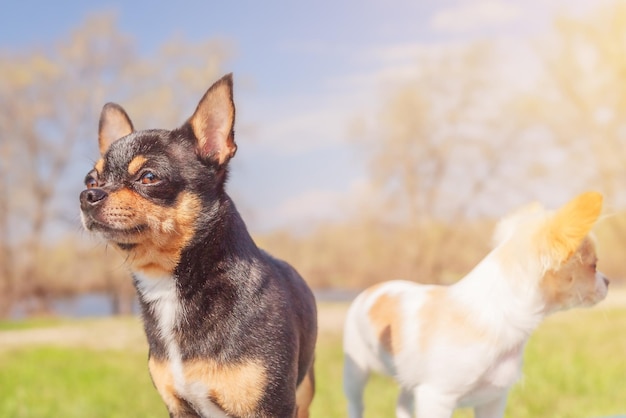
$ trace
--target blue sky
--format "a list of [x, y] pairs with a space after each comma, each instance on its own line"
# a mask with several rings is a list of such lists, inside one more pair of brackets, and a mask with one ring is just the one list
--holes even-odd
[[233, 56], [225, 69], [235, 73], [239, 151], [232, 163], [229, 189], [252, 230], [261, 231], [276, 227], [305, 225], [320, 219], [339, 218], [351, 196], [357, 196], [367, 177], [365, 166], [349, 133], [351, 122], [359, 117], [374, 117], [386, 92], [417, 66], [420, 47], [466, 42], [482, 38], [511, 38], [528, 36], [545, 30], [556, 11], [584, 10], [590, 1], [542, 0], [461, 0], [317, 1], [313, 2], [269, 1], [212, 2], [204, 1], [157, 2], [151, 1], [68, 1], [55, 2], [33, 1], [4, 2], [0, 16], [0, 48], [11, 50], [45, 44], [61, 37], [92, 13], [116, 12], [121, 30], [133, 37], [140, 51], [147, 53], [175, 34], [192, 41], [218, 37], [229, 41], [233, 48]]

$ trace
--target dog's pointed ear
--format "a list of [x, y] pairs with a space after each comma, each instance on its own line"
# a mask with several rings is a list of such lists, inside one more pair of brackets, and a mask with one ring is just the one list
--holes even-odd
[[235, 154], [237, 147], [234, 138], [235, 107], [233, 100], [233, 81], [232, 74], [227, 74], [211, 86], [200, 101], [194, 113], [188, 121], [196, 138], [197, 151], [201, 158], [215, 161], [220, 166], [228, 162]]
[[578, 248], [581, 244], [583, 240], [589, 233], [600, 215], [602, 208], [603, 198], [601, 194], [596, 192], [586, 192], [573, 199], [557, 211], [548, 223], [548, 244], [553, 260], [559, 264], [567, 260]]
[[133, 124], [125, 111], [122, 107], [115, 103], [108, 103], [103, 106], [99, 121], [99, 133], [98, 137], [99, 143], [99, 150], [101, 155], [105, 154], [111, 144], [115, 141], [133, 132], [134, 130]]

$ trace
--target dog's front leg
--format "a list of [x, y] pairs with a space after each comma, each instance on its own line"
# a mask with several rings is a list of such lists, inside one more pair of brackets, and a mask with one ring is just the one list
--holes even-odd
[[434, 387], [426, 385], [420, 385], [415, 390], [415, 401], [417, 417], [438, 418], [451, 418], [457, 403], [457, 398], [446, 394]]
[[402, 387], [397, 401], [396, 408], [396, 418], [412, 418], [414, 414], [414, 390]]
[[475, 414], [475, 418], [503, 418], [506, 405], [508, 392], [506, 392], [501, 396], [488, 403], [477, 406], [474, 408]]

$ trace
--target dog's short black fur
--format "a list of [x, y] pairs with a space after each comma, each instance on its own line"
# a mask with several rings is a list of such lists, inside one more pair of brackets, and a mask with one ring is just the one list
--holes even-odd
[[228, 162], [236, 152], [233, 129], [235, 112], [232, 96], [232, 75], [227, 75], [214, 84], [203, 97], [191, 118], [178, 129], [136, 131], [124, 110], [116, 104], [105, 104], [100, 118], [99, 139], [101, 158], [85, 179], [86, 189], [80, 194], [81, 216], [85, 228], [102, 236], [126, 253], [138, 293], [149, 347], [149, 367], [152, 378], [172, 417], [307, 417], [314, 390], [313, 359], [317, 328], [314, 297], [304, 281], [291, 266], [270, 256], [255, 245], [233, 203], [224, 190]]

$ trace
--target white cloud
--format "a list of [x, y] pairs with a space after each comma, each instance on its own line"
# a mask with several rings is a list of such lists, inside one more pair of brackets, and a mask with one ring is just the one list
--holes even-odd
[[335, 85], [341, 84], [352, 86], [359, 89], [368, 89], [374, 91], [382, 86], [386, 87], [398, 83], [403, 83], [416, 78], [423, 63], [444, 56], [453, 50], [467, 47], [467, 43], [464, 39], [455, 41], [419, 42], [408, 42], [373, 46], [359, 52], [359, 59], [369, 65], [365, 65], [369, 70], [342, 76], [329, 81]]
[[359, 210], [358, 206], [370, 198], [372, 191], [368, 181], [361, 178], [356, 178], [349, 182], [347, 190], [341, 190], [341, 188], [320, 188], [305, 190], [299, 194], [286, 199], [274, 206], [258, 213], [260, 224], [273, 227], [281, 227], [298, 225], [304, 227], [315, 225], [321, 222], [334, 221], [339, 221], [355, 214]]
[[443, 9], [434, 15], [431, 21], [431, 26], [434, 30], [449, 32], [466, 32], [490, 26], [494, 26], [511, 23], [519, 18], [522, 10], [518, 5], [501, 0], [480, 0], [476, 1], [465, 1], [455, 6], [449, 8]]

